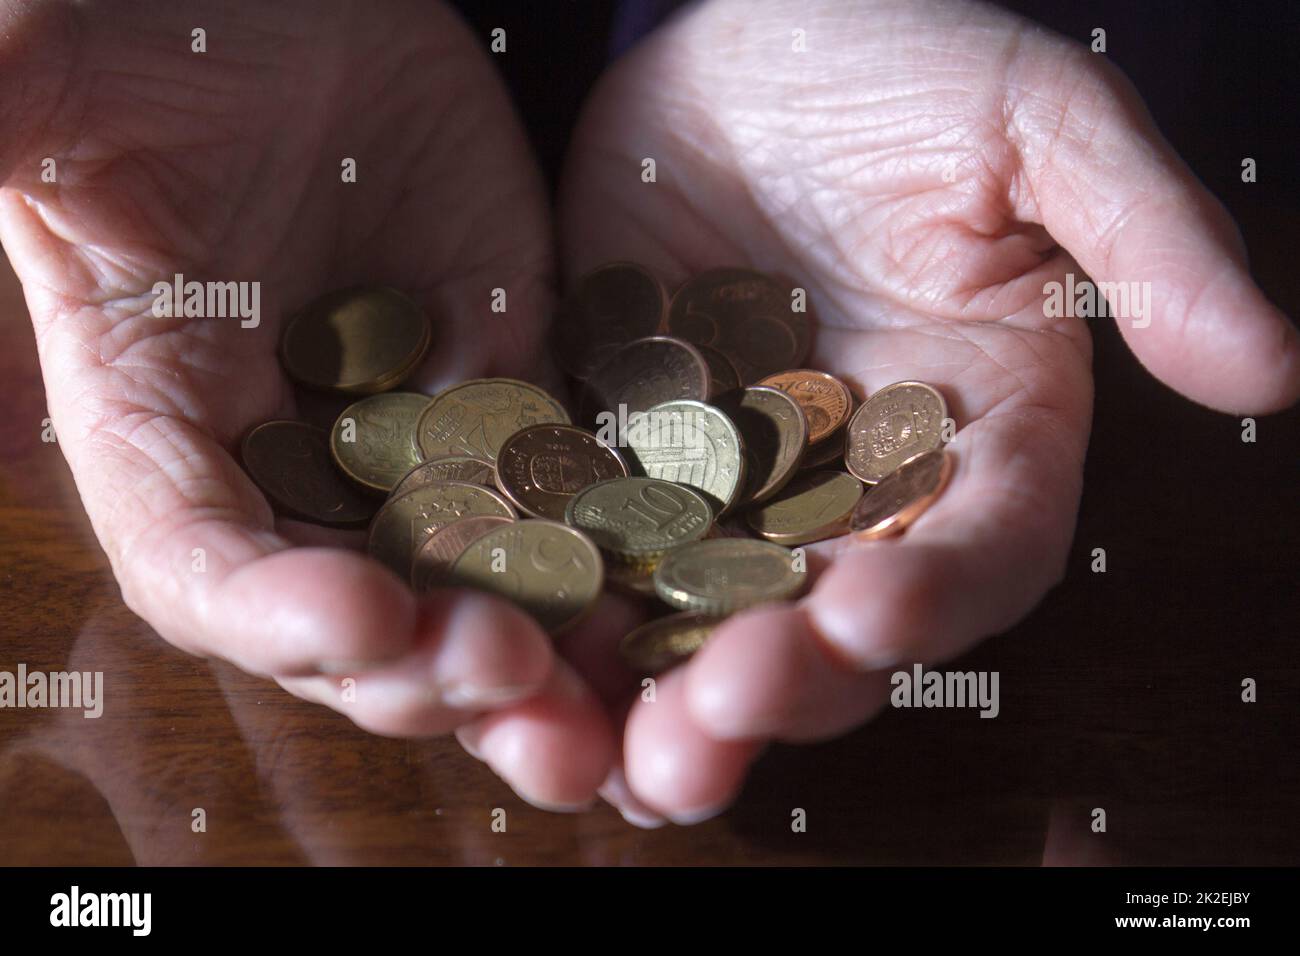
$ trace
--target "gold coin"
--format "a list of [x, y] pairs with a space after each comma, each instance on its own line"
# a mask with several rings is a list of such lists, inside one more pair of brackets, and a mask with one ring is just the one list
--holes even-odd
[[703, 646], [720, 620], [714, 617], [693, 612], [686, 612], [666, 616], [642, 625], [628, 634], [620, 641], [619, 652], [627, 666], [642, 675], [652, 676], [688, 659]]
[[494, 468], [491, 461], [467, 455], [443, 455], [421, 462], [413, 467], [395, 484], [390, 493], [390, 497], [396, 497], [422, 485], [442, 481], [465, 481], [490, 487], [494, 486]]
[[795, 369], [768, 376], [760, 381], [760, 385], [774, 387], [788, 394], [799, 403], [808, 421], [808, 445], [813, 446], [827, 438], [848, 422], [853, 410], [852, 395], [846, 385], [834, 376], [815, 370]]
[[429, 401], [428, 396], [405, 392], [389, 392], [364, 398], [346, 408], [336, 421], [330, 435], [330, 451], [336, 465], [352, 480], [373, 491], [388, 492], [418, 461], [412, 446], [415, 424]]
[[708, 271], [687, 281], [674, 295], [669, 306], [667, 324], [669, 334], [700, 345], [716, 348], [730, 359], [744, 385], [754, 384], [764, 377], [802, 364], [810, 351], [812, 330], [809, 314], [794, 311], [792, 289], [774, 278], [750, 269], [728, 268]]
[[624, 565], [608, 560], [605, 567], [607, 583], [612, 587], [634, 597], [656, 596], [653, 578], [653, 566], [647, 567]]
[[619, 453], [601, 442], [589, 432], [573, 426], [549, 424], [528, 426], [509, 437], [501, 446], [495, 466], [495, 484], [520, 511], [532, 517], [559, 521], [564, 519], [566, 506], [575, 493], [595, 482], [628, 476], [627, 464]]
[[951, 456], [941, 450], [926, 453], [910, 460], [866, 492], [852, 514], [850, 528], [858, 537], [869, 540], [898, 535], [923, 514], [938, 497], [948, 482], [953, 468]]
[[700, 401], [669, 401], [652, 407], [647, 412], [630, 417], [626, 438], [629, 461], [646, 476], [689, 485], [704, 495], [717, 517], [721, 517], [737, 500], [745, 478], [745, 454], [741, 437], [734, 423], [718, 409]]
[[611, 262], [594, 269], [577, 280], [573, 290], [561, 307], [553, 325], [556, 362], [568, 373], [578, 379], [585, 379], [620, 347], [634, 340], [655, 335], [659, 330], [666, 308], [667, 294], [659, 279], [643, 267], [629, 262]]
[[491, 531], [474, 541], [454, 562], [448, 573], [448, 579], [453, 583], [496, 593], [512, 601], [529, 613], [550, 633], [558, 632], [578, 621], [596, 601], [603, 583], [603, 565], [597, 547], [579, 531], [559, 523], [542, 520], [523, 520]]
[[804, 544], [842, 535], [848, 531], [850, 517], [863, 494], [863, 486], [857, 479], [841, 472], [815, 471], [801, 474], [789, 483], [779, 495], [761, 507], [747, 512], [746, 519], [751, 528], [764, 539], [788, 546]]
[[786, 600], [793, 597], [804, 587], [807, 573], [796, 569], [795, 557], [787, 548], [768, 542], [737, 538], [719, 538], [693, 543], [669, 552], [654, 570], [655, 589], [662, 600], [676, 608], [723, 616], [760, 603]]
[[680, 399], [703, 400], [709, 395], [711, 377], [708, 365], [698, 350], [689, 343], [669, 337], [655, 336], [634, 341], [620, 348], [589, 377], [582, 392], [582, 417], [584, 422], [603, 425], [601, 418], [612, 413], [617, 420], [625, 421], [635, 414], [663, 402]]
[[562, 407], [541, 389], [523, 382], [504, 378], [470, 380], [448, 388], [434, 397], [417, 424], [416, 437], [421, 459], [427, 459], [445, 455], [468, 455], [495, 463], [499, 448], [508, 437], [526, 426], [545, 422], [569, 424], [569, 417]]
[[281, 361], [288, 375], [300, 384], [317, 389], [330, 389], [351, 394], [372, 394], [394, 387], [417, 367], [431, 343], [431, 324], [418, 305], [397, 290], [381, 287], [359, 287], [328, 294], [309, 305], [288, 322], [281, 343]]
[[511, 518], [517, 517], [509, 502], [495, 490], [467, 482], [445, 481], [421, 486], [398, 497], [390, 498], [379, 510], [370, 525], [368, 548], [370, 554], [392, 569], [405, 581], [410, 581], [413, 557], [428, 536], [455, 520], [472, 515], [494, 515]]
[[746, 482], [738, 502], [755, 503], [764, 501], [775, 495], [796, 472], [807, 444], [808, 425], [799, 403], [791, 396], [776, 388], [752, 386], [721, 396], [716, 405], [733, 421], [740, 433], [745, 451]]
[[579, 492], [567, 503], [565, 522], [582, 531], [605, 552], [624, 560], [650, 564], [667, 550], [702, 538], [707, 534], [712, 523], [711, 507], [704, 497], [688, 486], [652, 478], [626, 477], [599, 482]]
[[324, 430], [302, 422], [274, 421], [257, 426], [246, 435], [241, 445], [241, 457], [245, 468], [260, 490], [279, 511], [303, 520], [335, 526], [359, 525], [367, 521], [374, 512], [375, 505], [344, 479], [331, 462], [328, 435]]
[[868, 484], [875, 484], [915, 456], [942, 448], [941, 426], [948, 413], [942, 394], [931, 386], [917, 382], [900, 382], [885, 387], [868, 398], [853, 416], [849, 426], [845, 459], [849, 471]]
[[503, 524], [510, 523], [513, 519], [496, 515], [477, 515], [456, 519], [428, 536], [417, 550], [412, 561], [411, 582], [413, 589], [418, 592], [424, 592], [437, 585], [460, 554], [478, 538]]

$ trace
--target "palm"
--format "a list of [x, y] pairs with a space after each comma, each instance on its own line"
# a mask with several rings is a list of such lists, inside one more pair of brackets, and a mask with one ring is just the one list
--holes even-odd
[[[303, 414], [275, 358], [282, 316], [325, 291], [360, 282], [389, 284], [415, 296], [435, 322], [437, 341], [421, 385], [487, 373], [533, 376], [550, 268], [549, 236], [539, 176], [479, 43], [446, 10], [417, 3], [386, 5], [382, 17], [345, 3], [273, 4], [228, 14], [212, 5], [189, 10], [158, 2], [123, 12], [48, 3], [17, 24], [16, 34], [67, 70], [57, 78], [41, 77], [52, 101], [31, 101], [17, 118], [23, 153], [4, 156], [2, 240], [24, 285], [38, 334], [52, 417], [98, 533], [131, 605], [173, 642], [286, 680], [297, 693], [338, 701], [314, 674], [416, 656], [406, 690], [413, 699], [428, 700], [429, 660], [439, 655], [440, 638], [398, 582], [348, 552], [290, 547], [292, 542], [337, 543], [345, 538], [277, 520], [230, 454], [244, 431], [262, 420]], [[262, 324], [245, 329], [237, 319], [159, 319], [151, 314], [153, 285], [180, 272], [187, 280], [260, 282]], [[391, 694], [353, 717], [384, 732], [446, 729], [447, 712], [404, 708], [402, 694]], [[495, 674], [513, 685], [538, 681], [549, 666], [540, 633], [524, 634], [524, 674]], [[507, 313], [490, 313], [493, 288], [508, 290]], [[207, 30], [207, 53], [191, 52], [192, 28]], [[40, 179], [46, 155], [57, 161], [54, 183]], [[356, 162], [356, 182], [343, 182], [343, 160]], [[195, 572], [191, 554], [205, 551], [206, 567]]]
[[[1206, 357], [1178, 347], [1182, 329], [1205, 316], [1223, 324], [1213, 334], [1255, 347], [1254, 368], [1266, 359], [1265, 337], [1290, 335], [1245, 276], [1221, 281], [1240, 254], [1223, 211], [1198, 189], [1149, 127], [1113, 129], [1106, 113], [1135, 113], [1124, 85], [1088, 54], [1000, 12], [953, 3], [786, 3], [762, 8], [721, 0], [678, 18], [611, 71], [589, 103], [571, 152], [561, 213], [566, 268], [575, 274], [606, 258], [643, 260], [674, 283], [705, 268], [744, 263], [784, 275], [807, 289], [819, 324], [810, 364], [838, 374], [864, 395], [896, 380], [917, 379], [939, 385], [961, 430], [951, 447], [959, 465], [951, 488], [900, 542], [864, 545], [841, 539], [813, 546], [815, 589], [799, 606], [759, 608], [729, 621], [687, 667], [662, 679], [654, 702], [633, 702], [622, 742], [626, 779], [614, 774], [605, 795], [625, 809], [696, 820], [730, 799], [762, 741], [821, 737], [853, 726], [885, 703], [887, 667], [944, 659], [1021, 617], [1062, 574], [1079, 496], [1091, 408], [1090, 341], [1082, 319], [1046, 317], [1043, 284], [1087, 269], [1098, 279], [1152, 280], [1157, 325], [1125, 334], [1154, 372], [1208, 404], [1284, 404], [1295, 392], [1295, 366], [1273, 369], [1268, 384], [1206, 380]], [[1159, 210], [1155, 192], [1127, 196], [1107, 179], [1127, 158], [1137, 185], [1168, 175], [1185, 188]], [[601, 656], [579, 648], [573, 659], [600, 684]], [[640, 182], [645, 158], [655, 161], [656, 182]], [[803, 30], [807, 53], [793, 50], [794, 27]], [[1253, 314], [1245, 322], [1224, 313], [1242, 307]], [[1127, 243], [1159, 236], [1149, 251]], [[1087, 147], [1116, 148], [1096, 158]]]

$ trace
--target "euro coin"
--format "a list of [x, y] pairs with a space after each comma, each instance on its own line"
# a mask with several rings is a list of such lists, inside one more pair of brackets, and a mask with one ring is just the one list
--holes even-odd
[[847, 533], [851, 515], [863, 495], [863, 484], [850, 475], [833, 471], [812, 471], [797, 476], [774, 498], [758, 508], [750, 510], [745, 516], [750, 527], [764, 539], [790, 547], [838, 536]]
[[529, 425], [544, 423], [569, 424], [569, 417], [560, 404], [539, 388], [513, 379], [494, 378], [470, 380], [446, 389], [433, 398], [417, 423], [416, 442], [422, 460], [445, 455], [466, 455], [495, 463], [499, 447], [511, 435]]
[[412, 564], [411, 583], [414, 591], [423, 592], [438, 585], [461, 553], [478, 538], [501, 525], [510, 523], [513, 519], [496, 515], [479, 515], [456, 519], [428, 536], [415, 553]]
[[422, 485], [443, 481], [465, 481], [490, 487], [494, 485], [494, 465], [485, 459], [464, 455], [445, 455], [422, 461], [410, 469], [395, 485], [390, 492], [390, 497], [396, 497]]
[[495, 471], [496, 485], [521, 512], [532, 517], [563, 521], [566, 506], [575, 493], [593, 483], [628, 476], [627, 464], [618, 452], [602, 443], [590, 432], [568, 425], [541, 424], [523, 428], [505, 440], [498, 454]]
[[693, 612], [686, 612], [666, 616], [642, 625], [628, 634], [620, 641], [619, 652], [626, 665], [640, 675], [653, 676], [687, 660], [703, 646], [720, 620], [714, 617]]
[[852, 395], [845, 384], [833, 376], [823, 372], [806, 369], [796, 369], [781, 372], [764, 378], [758, 384], [779, 389], [788, 394], [799, 403], [808, 421], [808, 445], [815, 445], [830, 436], [849, 421], [853, 408]]
[[800, 464], [801, 469], [819, 468], [835, 464], [844, 468], [844, 462], [847, 428], [842, 428], [828, 437], [814, 445], [809, 446], [805, 451]]
[[708, 399], [711, 401], [717, 397], [741, 387], [740, 378], [731, 362], [723, 353], [709, 346], [694, 346], [705, 360], [710, 376]]
[[812, 330], [810, 318], [806, 311], [795, 311], [796, 302], [788, 285], [762, 273], [742, 268], [726, 268], [705, 272], [687, 281], [674, 295], [669, 306], [667, 321], [668, 333], [696, 344], [717, 349], [730, 359], [744, 385], [754, 384], [764, 377], [803, 364], [810, 351]]
[[562, 369], [579, 379], [585, 379], [620, 347], [634, 340], [655, 335], [659, 330], [666, 309], [667, 293], [658, 278], [641, 266], [628, 262], [610, 262], [595, 269], [578, 279], [572, 292], [563, 303], [553, 325], [556, 360]]
[[952, 457], [942, 450], [926, 453], [910, 460], [866, 492], [852, 514], [850, 528], [859, 538], [871, 540], [900, 534], [929, 508], [946, 487], [952, 472]]
[[713, 507], [715, 518], [720, 517], [737, 501], [745, 479], [745, 453], [739, 431], [729, 417], [717, 408], [700, 402], [683, 400], [662, 403], [630, 419], [626, 437], [629, 461], [646, 476], [688, 485], [700, 492]]
[[740, 502], [755, 503], [764, 501], [775, 495], [796, 472], [807, 444], [808, 425], [804, 413], [796, 400], [784, 392], [770, 387], [753, 386], [719, 397], [716, 405], [733, 421], [740, 433], [745, 452], [746, 483], [740, 497]]
[[625, 563], [653, 564], [669, 549], [704, 538], [712, 524], [712, 510], [706, 499], [689, 486], [647, 477], [627, 477], [598, 482], [578, 492], [567, 504], [565, 516], [566, 523], [582, 531], [604, 552]]
[[563, 524], [542, 520], [523, 520], [491, 531], [474, 541], [454, 562], [448, 573], [448, 580], [456, 584], [481, 589], [507, 598], [529, 613], [550, 633], [562, 631], [580, 619], [596, 601], [603, 585], [603, 566], [597, 547], [580, 532]]
[[404, 580], [410, 581], [412, 564], [416, 551], [430, 535], [455, 520], [472, 515], [493, 515], [510, 518], [516, 517], [514, 510], [508, 501], [495, 490], [467, 482], [447, 481], [422, 486], [395, 498], [391, 498], [379, 509], [370, 525], [368, 544], [369, 553], [390, 568]]
[[682, 340], [658, 336], [637, 340], [622, 347], [592, 373], [582, 392], [582, 418], [589, 423], [597, 423], [601, 413], [614, 413], [618, 421], [625, 421], [632, 415], [668, 400], [704, 400], [709, 394], [711, 378], [708, 366], [698, 350]]
[[258, 426], [246, 435], [241, 445], [241, 457], [245, 468], [258, 487], [279, 512], [307, 521], [334, 526], [352, 526], [364, 523], [374, 513], [375, 505], [341, 475], [331, 461], [328, 433], [314, 426], [294, 421], [271, 421]]
[[290, 377], [300, 384], [317, 389], [326, 389], [352, 394], [374, 394], [394, 387], [410, 374], [421, 361], [431, 342], [431, 325], [421, 308], [404, 294], [385, 287], [359, 287], [329, 294], [308, 305], [288, 322], [281, 343], [281, 363]]
[[364, 398], [346, 408], [336, 421], [330, 435], [330, 451], [336, 465], [351, 479], [369, 490], [387, 493], [418, 461], [411, 443], [416, 423], [429, 401], [428, 396], [405, 392], [388, 392]]
[[876, 483], [914, 457], [941, 448], [943, 422], [947, 415], [946, 403], [940, 393], [931, 386], [917, 382], [901, 382], [887, 386], [869, 397], [855, 413], [849, 426], [845, 459], [849, 471], [868, 484]]
[[668, 552], [655, 569], [654, 576], [656, 591], [662, 600], [677, 608], [715, 615], [726, 615], [760, 603], [786, 600], [793, 597], [805, 586], [806, 574], [788, 549], [769, 542], [738, 538], [718, 538], [694, 543]]

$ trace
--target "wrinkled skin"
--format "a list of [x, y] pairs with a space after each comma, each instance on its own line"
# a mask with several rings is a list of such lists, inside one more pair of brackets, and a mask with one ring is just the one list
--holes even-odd
[[[543, 190], [516, 122], [476, 38], [436, 5], [316, 3], [175, 14], [170, 3], [111, 12], [42, 2], [0, 6], [1, 241], [25, 285], [58, 437], [129, 605], [180, 648], [233, 661], [382, 734], [419, 735], [452, 730], [529, 802], [559, 810], [587, 806], [598, 792], [639, 824], [706, 819], [733, 798], [764, 741], [824, 738], [858, 724], [884, 704], [892, 665], [943, 660], [1021, 618], [1062, 574], [1077, 505], [1092, 405], [1087, 321], [1044, 317], [1042, 284], [1066, 276], [1152, 284], [1153, 316], [1145, 329], [1119, 319], [1130, 345], [1151, 372], [1193, 400], [1230, 412], [1262, 413], [1291, 404], [1300, 388], [1295, 332], [1251, 282], [1234, 225], [1161, 140], [1133, 92], [1100, 58], [1005, 13], [963, 3], [713, 2], [690, 8], [609, 71], [584, 111], [567, 166], [558, 219], [566, 278], [609, 258], [641, 260], [673, 283], [706, 267], [739, 263], [783, 273], [806, 288], [820, 325], [810, 365], [837, 373], [862, 393], [911, 377], [939, 385], [959, 426], [953, 485], [901, 541], [826, 543], [811, 547], [814, 588], [801, 602], [756, 609], [729, 620], [692, 663], [661, 678], [652, 704], [612, 657], [613, 640], [636, 621], [634, 608], [608, 597], [587, 623], [552, 646], [524, 615], [490, 597], [448, 591], [418, 601], [387, 571], [346, 548], [354, 538], [278, 519], [230, 455], [244, 429], [296, 409], [274, 354], [279, 317], [327, 288], [373, 280], [410, 291], [446, 328], [420, 383], [427, 387], [486, 373], [550, 380], [538, 358], [553, 258]], [[263, 325], [152, 319], [149, 288], [170, 275], [263, 282]], [[509, 310], [485, 336], [491, 288], [509, 289]], [[189, 53], [189, 30], [208, 29], [209, 53]], [[39, 182], [43, 156], [58, 157], [59, 183]], [[340, 702], [341, 674], [358, 678], [356, 703]], [[339, 183], [339, 162], [357, 158], [358, 183]], [[657, 183], [641, 182], [642, 158], [656, 159]], [[191, 570], [195, 547], [206, 550], [207, 571]], [[807, 52], [792, 51], [793, 30], [805, 30]]]

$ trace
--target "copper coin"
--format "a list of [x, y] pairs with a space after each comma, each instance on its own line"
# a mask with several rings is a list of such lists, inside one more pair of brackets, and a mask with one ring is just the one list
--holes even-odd
[[669, 307], [667, 325], [668, 333], [699, 345], [716, 348], [728, 357], [745, 385], [752, 384], [769, 375], [800, 365], [806, 360], [811, 347], [812, 325], [808, 313], [794, 311], [791, 287], [771, 277], [751, 269], [727, 268], [706, 272], [686, 282], [674, 295]]
[[506, 440], [497, 454], [495, 484], [521, 512], [535, 518], [563, 521], [567, 504], [574, 494], [595, 482], [628, 476], [627, 464], [618, 452], [601, 442], [590, 432], [568, 425], [540, 424], [522, 429]]
[[731, 418], [740, 433], [746, 457], [745, 484], [739, 499], [743, 503], [756, 503], [764, 501], [776, 494], [796, 472], [807, 443], [808, 425], [800, 405], [793, 397], [776, 388], [752, 386], [723, 395], [714, 403]]
[[561, 306], [553, 326], [556, 360], [565, 371], [579, 379], [585, 379], [623, 344], [658, 333], [666, 308], [666, 291], [658, 278], [641, 266], [628, 262], [610, 262], [595, 269], [578, 279], [572, 292]]
[[800, 465], [801, 469], [808, 469], [822, 467], [834, 463], [843, 468], [846, 443], [847, 429], [842, 428], [815, 445], [810, 446], [806, 449]]
[[397, 497], [422, 485], [440, 481], [465, 481], [490, 487], [494, 485], [494, 469], [491, 461], [468, 455], [445, 455], [426, 460], [414, 466], [395, 484], [388, 496]]
[[765, 377], [758, 384], [776, 388], [788, 394], [800, 404], [809, 423], [808, 444], [813, 445], [828, 437], [848, 422], [853, 410], [852, 395], [846, 385], [835, 377], [824, 372], [805, 369], [794, 369]]
[[951, 457], [942, 450], [923, 454], [907, 462], [867, 491], [856, 507], [850, 521], [851, 530], [863, 539], [876, 539], [899, 534], [925, 511], [941, 493], [949, 480], [953, 466]]
[[900, 382], [888, 386], [871, 395], [850, 420], [845, 459], [848, 470], [865, 483], [874, 484], [915, 456], [942, 448], [942, 426], [948, 411], [942, 395], [932, 386], [918, 382]]
[[280, 345], [282, 365], [291, 378], [305, 386], [354, 394], [374, 394], [397, 386], [419, 363], [431, 343], [431, 326], [423, 310], [403, 293], [384, 287], [358, 287], [328, 294], [310, 304], [288, 322]]
[[501, 525], [509, 523], [514, 519], [495, 515], [477, 515], [458, 519], [442, 527], [429, 536], [417, 550], [412, 563], [411, 582], [413, 589], [420, 593], [435, 586], [464, 550], [476, 540]]
[[243, 439], [241, 453], [244, 467], [262, 492], [278, 510], [304, 520], [328, 525], [345, 526], [363, 524], [374, 513], [375, 505], [341, 475], [331, 460], [328, 432], [299, 421], [271, 421], [253, 428]]
[[710, 400], [741, 387], [740, 378], [731, 362], [724, 354], [709, 346], [700, 346], [695, 346], [707, 364], [711, 378], [709, 392]]
[[586, 383], [582, 396], [584, 420], [605, 426], [601, 413], [612, 413], [620, 423], [636, 413], [667, 401], [684, 400], [704, 401], [709, 393], [711, 378], [708, 366], [700, 352], [687, 342], [668, 337], [652, 336], [626, 344], [594, 371]]

